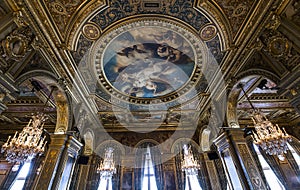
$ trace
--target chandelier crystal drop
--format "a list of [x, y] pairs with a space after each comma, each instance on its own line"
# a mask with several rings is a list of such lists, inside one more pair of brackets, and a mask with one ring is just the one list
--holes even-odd
[[257, 110], [256, 110], [253, 115], [252, 119], [254, 123], [255, 131], [252, 136], [254, 140], [254, 143], [260, 146], [267, 154], [271, 155], [275, 155], [280, 156], [284, 154], [282, 153], [287, 153], [288, 148], [287, 143], [292, 141], [292, 139], [290, 135], [288, 135], [284, 128], [281, 129], [277, 124], [273, 125], [262, 113]]
[[32, 158], [36, 156], [36, 155], [40, 155], [44, 152], [47, 141], [45, 141], [45, 136], [41, 138], [43, 131], [44, 121], [45, 123], [46, 118], [44, 114], [38, 114], [33, 116], [32, 117], [32, 118], [27, 125], [23, 128], [22, 132], [18, 134], [17, 130], [13, 138], [12, 139], [9, 135], [7, 142], [2, 146], [1, 153], [4, 153], [6, 157], [6, 160], [10, 162], [23, 162], [27, 160], [27, 158]]
[[104, 159], [100, 163], [97, 169], [97, 173], [100, 173], [101, 178], [107, 179], [112, 177], [116, 172], [116, 170], [114, 160], [114, 152], [113, 154], [114, 149], [111, 147], [110, 147], [105, 150], [105, 154]]
[[185, 144], [183, 146], [183, 159], [181, 163], [181, 168], [183, 172], [185, 172], [186, 175], [197, 175], [200, 168], [200, 166], [196, 160], [195, 160], [192, 152], [191, 147]]

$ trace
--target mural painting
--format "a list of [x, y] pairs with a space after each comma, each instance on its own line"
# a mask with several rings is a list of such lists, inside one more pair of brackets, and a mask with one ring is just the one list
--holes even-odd
[[195, 64], [194, 59], [195, 56], [192, 47], [184, 37], [176, 32], [166, 28], [151, 26], [146, 26], [142, 28], [129, 30], [115, 37], [106, 48], [102, 62], [105, 75], [112, 86], [122, 93], [134, 97], [152, 98], [166, 95], [179, 89], [187, 82], [193, 73]]

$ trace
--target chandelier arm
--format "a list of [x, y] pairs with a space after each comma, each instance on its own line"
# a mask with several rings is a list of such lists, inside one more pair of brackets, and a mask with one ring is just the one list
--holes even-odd
[[50, 99], [52, 94], [53, 94], [54, 90], [56, 87], [55, 86], [51, 86], [51, 90], [49, 96], [48, 94], [45, 104], [44, 102], [43, 110], [45, 110], [46, 106]]
[[253, 105], [248, 96], [243, 87], [243, 85], [244, 84], [240, 83], [238, 85], [239, 89], [240, 87], [243, 92], [245, 96], [251, 107], [255, 112], [256, 110], [256, 109]]

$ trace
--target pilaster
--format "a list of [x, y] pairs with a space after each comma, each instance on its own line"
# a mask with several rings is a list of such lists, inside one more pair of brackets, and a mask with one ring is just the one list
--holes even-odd
[[206, 169], [207, 169], [209, 184], [210, 182], [211, 189], [216, 190], [222, 190], [220, 180], [218, 176], [218, 173], [217, 168], [215, 164], [214, 159], [217, 159], [215, 158], [210, 158], [209, 154], [212, 154], [210, 153], [203, 153], [204, 160]]
[[46, 156], [45, 160], [44, 165], [38, 178], [35, 187], [33, 188], [37, 190], [44, 189], [42, 190], [50, 189], [53, 183], [61, 157], [65, 148], [66, 141], [68, 140], [68, 136], [64, 134], [53, 134], [55, 135], [51, 135], [51, 144], [49, 145], [49, 149]]
[[72, 180], [74, 168], [75, 164], [80, 152], [83, 145], [74, 137], [72, 136], [68, 136], [68, 140], [66, 141], [66, 145], [63, 153], [60, 160], [59, 161], [59, 166], [57, 169], [56, 174], [51, 189], [70, 189], [70, 184]]
[[250, 150], [244, 137], [244, 131], [241, 129], [227, 128], [214, 142], [218, 150], [218, 153], [222, 161], [225, 171], [227, 179], [228, 180], [230, 189], [267, 189], [267, 185], [263, 179], [262, 175], [259, 171], [258, 165], [253, 156]]

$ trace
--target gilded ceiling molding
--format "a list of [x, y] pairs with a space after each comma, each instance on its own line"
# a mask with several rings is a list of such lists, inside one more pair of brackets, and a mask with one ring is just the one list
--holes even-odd
[[232, 34], [233, 40], [237, 38], [238, 34], [238, 31], [242, 29], [242, 26], [245, 21], [249, 15], [253, 14], [254, 7], [256, 7], [258, 3], [256, 3], [256, 1], [251, 0], [237, 1], [225, 0], [227, 1], [221, 0], [214, 0], [213, 2], [217, 5], [228, 20], [230, 24], [230, 33]]
[[1, 44], [0, 53], [2, 56], [6, 61], [10, 60], [19, 61], [24, 58], [27, 54], [28, 52], [32, 50], [31, 44], [33, 40], [34, 36], [34, 34], [33, 33], [29, 27], [22, 27], [16, 29], [8, 35], [5, 39], [1, 41]]
[[229, 127], [238, 128], [240, 127], [238, 120], [237, 113], [237, 108], [238, 98], [240, 94], [241, 90], [242, 89], [238, 89], [236, 86], [232, 88], [228, 96], [227, 109], [226, 114], [227, 124]]
[[68, 49], [72, 49], [72, 41], [75, 35], [79, 32], [82, 25], [86, 20], [93, 12], [97, 11], [105, 5], [105, 0], [95, 0], [91, 1], [87, 0], [77, 0], [73, 1], [63, 0], [56, 0], [52, 1], [44, 0], [40, 2], [43, 9], [46, 15], [52, 15], [48, 17], [50, 23], [54, 23], [51, 25], [54, 26], [55, 32], [59, 37], [61, 41], [65, 44]]
[[279, 15], [273, 14], [272, 14], [268, 17], [270, 17], [269, 20], [270, 21], [266, 24], [265, 28], [272, 30], [277, 30], [277, 29], [281, 23], [281, 19]]
[[100, 36], [102, 32], [100, 28], [94, 23], [86, 23], [82, 28], [82, 32], [84, 36], [88, 39], [92, 41], [97, 40]]
[[[232, 42], [232, 38], [233, 38], [230, 33], [230, 28], [229, 21], [222, 10], [217, 4], [212, 1], [208, 0], [200, 0], [198, 1], [197, 2], [196, 7], [204, 12], [209, 16], [211, 20], [213, 20], [218, 34], [220, 35], [222, 40], [221, 49], [223, 51], [230, 48]], [[207, 26], [205, 26], [199, 30], [200, 36], [205, 30]], [[211, 28], [210, 30], [214, 31], [213, 27], [209, 27]]]
[[[77, 46], [77, 40], [79, 35], [83, 32], [90, 17], [91, 17], [99, 11], [100, 11], [106, 7], [107, 5], [105, 0], [94, 0], [90, 1], [89, 0], [85, 1], [88, 2], [84, 7], [80, 6], [80, 10], [76, 11], [79, 13], [73, 19], [70, 23], [70, 28], [67, 32], [65, 41], [66, 41], [67, 48], [72, 51], [72, 50], [75, 51]], [[100, 34], [102, 33], [100, 29], [95, 24], [91, 23], [94, 30]], [[100, 37], [96, 36], [91, 38], [91, 40], [94, 40]], [[96, 34], [91, 34], [94, 35]]]
[[[249, 57], [253, 52], [249, 45], [249, 43], [254, 46], [261, 33], [265, 28], [264, 26], [270, 21], [268, 15], [272, 11], [267, 7], [271, 7], [275, 3], [272, 1], [261, 0], [263, 1], [255, 1], [256, 5], [251, 12], [252, 16], [247, 19], [247, 22], [243, 23], [243, 27], [240, 30], [239, 35], [236, 35], [234, 45], [235, 43], [234, 49], [233, 47], [224, 61], [226, 63], [222, 67], [227, 69], [224, 71], [227, 80], [233, 77], [234, 73], [239, 73], [241, 68], [246, 64], [245, 57]], [[262, 13], [260, 14], [254, 14], [256, 13]]]
[[19, 26], [17, 27], [24, 27], [28, 26], [28, 22], [24, 16], [22, 12], [23, 11], [17, 11], [13, 13], [14, 18], [14, 22]]
[[44, 9], [41, 5], [39, 0], [22, 0], [13, 6], [15, 6], [20, 10], [21, 10], [26, 20], [33, 30], [35, 35], [34, 43], [33, 44], [34, 48], [35, 48], [41, 52], [41, 54], [55, 70], [55, 71], [59, 77], [63, 78], [71, 84], [69, 77], [68, 79], [69, 74], [73, 72], [71, 64], [66, 64], [69, 70], [67, 73], [63, 68], [63, 66], [58, 66], [70, 61], [70, 59], [65, 57], [68, 56], [65, 54], [57, 56], [60, 51], [64, 51], [66, 49], [64, 44], [62, 43], [53, 29], [53, 25], [52, 24], [45, 13]]
[[[138, 1], [126, 0], [122, 1], [112, 0], [109, 6], [101, 10], [90, 19], [86, 23], [92, 23], [98, 25], [98, 28], [104, 33], [108, 31], [113, 26], [128, 19], [131, 19], [135, 17], [141, 17], [147, 15], [155, 17], [167, 17], [172, 20], [186, 24], [192, 28], [196, 31], [201, 32], [207, 31], [211, 33], [207, 42], [207, 45], [219, 63], [223, 58], [222, 48], [224, 41], [222, 43], [214, 22], [210, 21], [208, 16], [195, 7], [196, 0], [186, 1], [169, 1], [167, 0], [154, 2], [158, 6], [155, 8], [150, 8], [145, 5], [147, 1]], [[81, 57], [87, 52], [90, 46], [87, 45], [92, 41], [82, 36], [77, 36], [76, 41], [73, 45], [77, 45], [79, 47], [73, 49], [78, 50], [72, 54], [78, 64]], [[202, 35], [205, 39], [204, 35]], [[203, 26], [208, 25], [210, 26]]]

